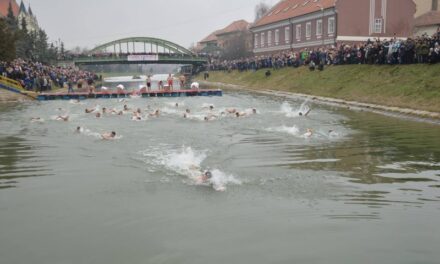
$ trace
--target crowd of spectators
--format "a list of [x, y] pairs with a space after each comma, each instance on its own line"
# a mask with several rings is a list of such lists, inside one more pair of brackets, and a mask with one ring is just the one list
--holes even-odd
[[0, 62], [0, 74], [5, 77], [18, 81], [25, 89], [35, 91], [45, 91], [50, 90], [56, 87], [60, 88], [77, 86], [77, 88], [82, 88], [83, 84], [89, 84], [98, 79], [98, 76], [90, 72], [82, 71], [72, 67], [65, 67], [44, 65], [38, 62], [31, 62], [20, 59], [18, 59], [11, 62]]
[[400, 64], [428, 63], [431, 64], [440, 63], [440, 31], [431, 37], [425, 35], [420, 37], [410, 38], [403, 40], [395, 38], [393, 39], [382, 39], [369, 40], [365, 43], [361, 44], [342, 44], [319, 49], [310, 49], [306, 48], [299, 51], [288, 51], [275, 54], [257, 56], [229, 61], [211, 58], [210, 63], [207, 70], [238, 70], [242, 71], [264, 69], [270, 68], [274, 69], [286, 67], [298, 67], [304, 65], [308, 65], [313, 70], [315, 66], [323, 69], [325, 65], [367, 64], [371, 64], [382, 65], [387, 64], [391, 65]]

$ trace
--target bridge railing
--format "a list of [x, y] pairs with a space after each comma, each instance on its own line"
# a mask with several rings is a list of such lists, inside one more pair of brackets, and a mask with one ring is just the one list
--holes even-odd
[[[87, 56], [74, 58], [73, 61], [76, 63], [86, 63], [95, 62], [99, 63], [122, 62], [128, 62], [129, 55], [117, 55], [105, 56], [101, 56], [97, 55], [99, 56]], [[157, 56], [158, 60], [158, 62], [164, 61], [177, 62], [181, 61], [188, 62], [203, 62], [207, 60], [204, 58], [194, 56], [182, 55], [177, 54], [175, 55], [153, 54], [155, 55], [159, 55]], [[156, 60], [152, 60], [153, 63]]]

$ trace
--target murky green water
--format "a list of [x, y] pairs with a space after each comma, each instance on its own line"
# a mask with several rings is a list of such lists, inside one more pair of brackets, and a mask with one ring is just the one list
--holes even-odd
[[[229, 263], [438, 263], [440, 239], [440, 126], [311, 104], [312, 110], [308, 117], [297, 116], [304, 101], [290, 101], [251, 94], [228, 92], [223, 98], [133, 99], [123, 103], [116, 100], [86, 101], [79, 105], [68, 102], [49, 102], [15, 106], [0, 106], [0, 263]], [[133, 109], [161, 109], [162, 117], [133, 122], [129, 113], [122, 116], [108, 114], [99, 120], [83, 109], [97, 106], [120, 109], [126, 104]], [[227, 115], [207, 123], [202, 118], [210, 114], [209, 104], [215, 105], [215, 115], [233, 106], [241, 111], [255, 107], [259, 114], [238, 118]], [[192, 164], [214, 173], [213, 185], [197, 185], [192, 179]], [[98, 134], [114, 130], [121, 137], [113, 141], [102, 141]], [[71, 119], [68, 123], [53, 120], [55, 116], [68, 113]], [[188, 120], [182, 117], [186, 107], [192, 112]], [[30, 122], [30, 117], [42, 117], [45, 122]], [[305, 137], [308, 127], [314, 130], [313, 136]], [[82, 133], [74, 133], [77, 126], [83, 127]], [[219, 186], [226, 188], [223, 192], [213, 190]]]

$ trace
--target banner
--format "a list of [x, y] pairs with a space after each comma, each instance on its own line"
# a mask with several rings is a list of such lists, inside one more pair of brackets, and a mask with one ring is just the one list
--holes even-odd
[[159, 60], [159, 56], [157, 55], [128, 55], [127, 60], [130, 61], [157, 61]]

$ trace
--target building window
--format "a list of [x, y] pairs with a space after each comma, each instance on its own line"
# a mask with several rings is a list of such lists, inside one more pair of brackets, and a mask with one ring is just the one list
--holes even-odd
[[311, 22], [308, 22], [306, 25], [306, 38], [310, 38], [311, 36], [312, 26]]
[[328, 19], [328, 34], [334, 34], [335, 32], [335, 19], [336, 18], [332, 17]]
[[258, 43], [259, 39], [258, 36], [259, 38], [258, 34], [255, 34], [254, 43], [255, 48], [258, 48]]
[[322, 20], [317, 20], [316, 27], [316, 35], [318, 36], [322, 36], [322, 27], [323, 23], [322, 25]]
[[290, 43], [290, 27], [286, 27], [285, 30], [285, 43], [288, 44]]
[[375, 19], [375, 29], [374, 27], [375, 31], [373, 32], [378, 33], [382, 33], [383, 20], [381, 19]]
[[296, 28], [296, 38], [299, 42], [301, 39], [301, 25], [297, 25]]
[[279, 32], [278, 28], [275, 32], [275, 45], [278, 45], [279, 43]]
[[272, 46], [272, 31], [269, 31], [268, 33], [267, 40], [268, 46]]

